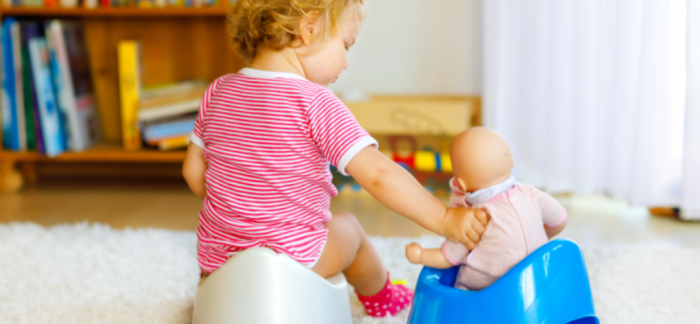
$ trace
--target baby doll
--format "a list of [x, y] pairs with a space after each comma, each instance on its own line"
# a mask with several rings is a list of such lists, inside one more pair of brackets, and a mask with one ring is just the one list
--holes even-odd
[[451, 160], [455, 177], [449, 182], [453, 193], [451, 200], [452, 206], [466, 206], [486, 209], [491, 219], [484, 232], [480, 242], [471, 252], [461, 243], [447, 240], [442, 244], [442, 248], [424, 249], [417, 243], [406, 245], [406, 256], [411, 263], [442, 269], [461, 265], [455, 285], [456, 289], [479, 290], [490, 285], [526, 256], [547, 242], [552, 237], [561, 232], [566, 225], [567, 211], [550, 196], [529, 185], [517, 183], [511, 175], [514, 162], [509, 146], [503, 137], [493, 130], [482, 127], [475, 127], [463, 132], [454, 141], [451, 147]]

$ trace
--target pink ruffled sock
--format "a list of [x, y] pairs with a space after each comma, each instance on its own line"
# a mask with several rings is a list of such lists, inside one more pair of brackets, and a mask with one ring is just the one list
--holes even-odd
[[364, 296], [357, 294], [358, 298], [365, 308], [368, 315], [374, 317], [382, 317], [390, 314], [393, 316], [400, 311], [410, 305], [413, 298], [413, 292], [403, 285], [399, 284], [395, 285], [392, 284], [387, 273], [387, 281], [383, 289], [375, 295], [371, 296]]

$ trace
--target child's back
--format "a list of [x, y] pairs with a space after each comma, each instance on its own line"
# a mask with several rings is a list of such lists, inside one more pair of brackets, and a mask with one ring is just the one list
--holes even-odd
[[[328, 233], [324, 223], [331, 219], [330, 198], [337, 194], [328, 165], [328, 160], [342, 170], [352, 156], [352, 146], [363, 148], [376, 142], [362, 129], [348, 110], [332, 92], [295, 74], [264, 71], [245, 68], [239, 73], [220, 77], [206, 93], [191, 141], [203, 149], [203, 156], [208, 165], [206, 174], [207, 196], [200, 214], [199, 243], [199, 257], [203, 270], [208, 273], [214, 271], [233, 254], [246, 248], [266, 246], [287, 254], [304, 264], [313, 265], [321, 253]], [[330, 116], [334, 118], [330, 124], [326, 119]]]

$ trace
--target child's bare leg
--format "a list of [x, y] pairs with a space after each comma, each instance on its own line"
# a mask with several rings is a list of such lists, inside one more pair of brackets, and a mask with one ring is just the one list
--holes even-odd
[[329, 230], [328, 239], [320, 258], [312, 270], [323, 277], [327, 277], [342, 272], [358, 294], [366, 296], [374, 295], [380, 292], [386, 283], [387, 279], [387, 271], [379, 255], [369, 241], [361, 226], [354, 216], [348, 213], [336, 213], [326, 226]]

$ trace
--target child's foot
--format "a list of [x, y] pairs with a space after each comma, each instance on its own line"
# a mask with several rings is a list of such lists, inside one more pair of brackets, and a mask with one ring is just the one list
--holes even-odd
[[377, 294], [373, 296], [364, 296], [357, 294], [358, 298], [365, 308], [368, 315], [374, 317], [382, 317], [391, 314], [392, 316], [400, 311], [410, 305], [413, 297], [413, 292], [403, 285], [393, 285], [387, 275], [387, 282], [382, 290]]

